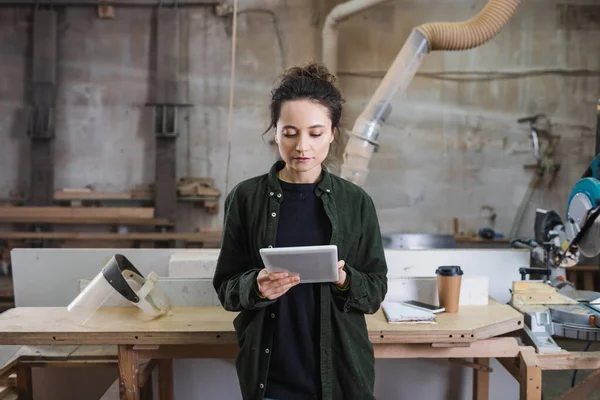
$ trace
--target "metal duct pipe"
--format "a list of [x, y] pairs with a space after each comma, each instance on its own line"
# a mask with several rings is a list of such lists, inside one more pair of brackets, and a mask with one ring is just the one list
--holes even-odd
[[389, 0], [351, 0], [344, 3], [340, 4], [333, 8], [327, 16], [322, 31], [322, 62], [334, 76], [337, 72], [338, 42], [338, 35], [337, 24], [357, 13]]
[[367, 178], [369, 162], [373, 152], [376, 148], [380, 128], [391, 111], [391, 101], [394, 95], [399, 91], [403, 93], [411, 82], [425, 55], [434, 50], [464, 50], [479, 46], [494, 37], [502, 28], [512, 16], [520, 4], [520, 0], [490, 0], [481, 12], [475, 17], [465, 22], [451, 23], [431, 23], [420, 25], [413, 30], [375, 92], [366, 108], [357, 119], [353, 127], [352, 132], [345, 149], [341, 171], [342, 177], [362, 187]]

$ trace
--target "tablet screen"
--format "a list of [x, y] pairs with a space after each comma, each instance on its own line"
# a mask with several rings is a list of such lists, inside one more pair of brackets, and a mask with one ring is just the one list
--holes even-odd
[[274, 248], [266, 248], [260, 249], [260, 254], [266, 269], [270, 272], [285, 272], [300, 277], [300, 283], [330, 282], [334, 282], [338, 280], [337, 260], [337, 246], [333, 245], [325, 245], [323, 246], [306, 246]]

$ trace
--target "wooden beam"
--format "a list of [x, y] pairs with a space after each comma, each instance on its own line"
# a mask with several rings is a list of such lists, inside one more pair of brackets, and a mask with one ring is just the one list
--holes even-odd
[[41, 218], [50, 218], [69, 219], [88, 218], [92, 219], [99, 218], [130, 218], [149, 219], [153, 218], [154, 209], [150, 207], [55, 207], [51, 206], [43, 207], [26, 206], [24, 207], [0, 207], [0, 220], [4, 218], [24, 218], [28, 219]]
[[98, 218], [90, 217], [72, 218], [56, 217], [51, 216], [47, 217], [0, 217], [0, 224], [67, 224], [71, 224], [112, 225], [134, 225], [157, 226], [170, 226], [172, 225], [167, 219], [147, 218], [136, 218], [124, 217], [110, 218], [102, 217]]
[[143, 367], [138, 376], [138, 385], [142, 388], [148, 385], [152, 387], [152, 381], [151, 377], [154, 370], [157, 364], [157, 360], [149, 360]]
[[517, 357], [520, 351], [519, 346], [515, 338], [507, 337], [501, 338], [493, 338], [472, 342], [469, 347], [449, 347], [445, 348], [439, 347], [435, 348], [428, 344], [394, 344], [374, 343], [375, 356], [378, 358], [472, 358], [476, 357], [483, 358], [510, 357]]
[[121, 345], [118, 347], [119, 369], [119, 373], [120, 383], [119, 388], [120, 400], [140, 400], [140, 393], [138, 383], [138, 373], [139, 369], [137, 353], [132, 350], [132, 346], [128, 345]]
[[98, 241], [119, 240], [142, 241], [166, 241], [179, 240], [189, 242], [218, 243], [221, 239], [221, 233], [218, 231], [208, 231], [196, 233], [177, 233], [173, 232], [161, 233], [98, 233], [76, 232], [0, 232], [0, 239], [25, 240], [89, 240]]
[[579, 369], [583, 370], [600, 369], [600, 351], [594, 351], [590, 352], [567, 352], [556, 354], [540, 354], [537, 356], [540, 367], [544, 370], [574, 370]]
[[158, 365], [159, 387], [159, 400], [173, 400], [174, 396], [173, 383], [173, 359], [161, 359]]
[[518, 359], [516, 360], [512, 358], [497, 358], [497, 360], [507, 371], [511, 376], [517, 380], [517, 382], [520, 382], [520, 372], [518, 363]]
[[474, 358], [474, 364], [488, 369], [486, 370], [478, 368], [474, 368], [473, 373], [473, 400], [489, 400], [489, 384], [491, 368], [489, 368], [489, 358]]
[[538, 363], [535, 351], [532, 347], [522, 347], [520, 354], [520, 363], [519, 367], [520, 371], [520, 400], [541, 400], [542, 390], [542, 371]]
[[596, 370], [588, 376], [582, 381], [574, 387], [572, 388], [559, 399], [561, 400], [576, 400], [589, 399], [592, 393], [593, 393], [600, 389], [600, 370]]
[[477, 361], [473, 361], [473, 362], [458, 358], [451, 358], [447, 360], [452, 363], [470, 368], [478, 370], [484, 372], [489, 372], [487, 373], [493, 372], [493, 369], [489, 367], [489, 359], [485, 358], [479, 358], [476, 360], [484, 360], [484, 362], [480, 363]]
[[32, 374], [31, 367], [26, 365], [17, 365], [17, 394], [19, 400], [33, 400], [32, 378]]

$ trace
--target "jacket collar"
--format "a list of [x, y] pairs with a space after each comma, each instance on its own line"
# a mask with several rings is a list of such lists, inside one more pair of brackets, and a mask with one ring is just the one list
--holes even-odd
[[[269, 196], [276, 196], [278, 200], [282, 198], [282, 190], [278, 180], [277, 173], [286, 165], [284, 161], [279, 160], [272, 166], [267, 176]], [[322, 164], [322, 177], [320, 181], [317, 185], [317, 195], [319, 196], [325, 193], [331, 193], [332, 179], [331, 174], [326, 167]]]

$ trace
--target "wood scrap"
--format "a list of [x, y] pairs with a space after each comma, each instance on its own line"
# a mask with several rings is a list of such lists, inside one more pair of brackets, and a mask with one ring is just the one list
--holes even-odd
[[545, 282], [521, 281], [514, 281], [512, 287], [511, 304], [516, 307], [520, 306], [529, 305], [563, 304], [578, 304], [577, 301], [558, 293], [557, 289]]
[[210, 178], [188, 178], [181, 178], [177, 185], [177, 192], [179, 196], [184, 197], [220, 197], [220, 191], [214, 187], [214, 180]]
[[153, 184], [139, 184], [134, 187], [130, 192], [131, 196], [131, 198], [137, 199], [142, 198], [153, 198], [154, 191], [155, 189], [155, 185]]

